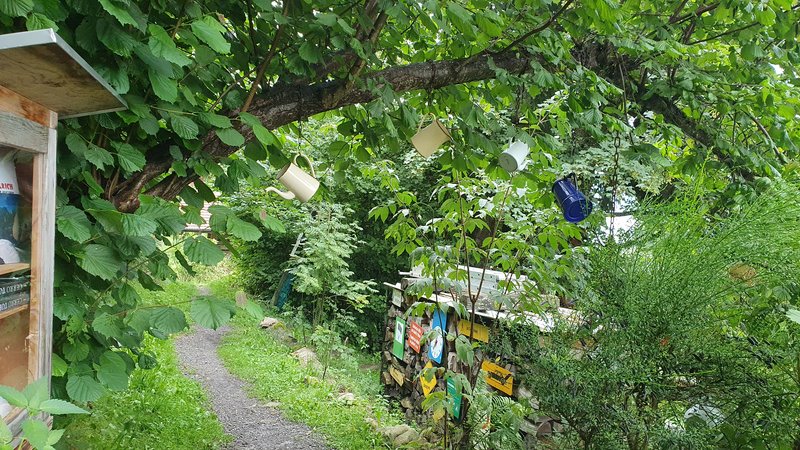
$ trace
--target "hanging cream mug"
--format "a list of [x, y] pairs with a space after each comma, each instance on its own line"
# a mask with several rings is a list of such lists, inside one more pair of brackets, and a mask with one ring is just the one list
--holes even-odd
[[[277, 180], [289, 190], [288, 192], [281, 191], [273, 187], [267, 187], [266, 191], [275, 193], [287, 200], [291, 200], [296, 198], [302, 202], [307, 202], [315, 193], [319, 187], [319, 182], [316, 178], [312, 163], [309, 158], [301, 154], [297, 154], [290, 163], [283, 167], [277, 175]], [[311, 172], [311, 175], [302, 170], [297, 164], [297, 158], [302, 156], [307, 161]]]
[[424, 157], [429, 157], [444, 143], [451, 139], [451, 135], [447, 129], [438, 119], [434, 117], [433, 122], [423, 129], [422, 126], [425, 121], [425, 116], [420, 122], [417, 133], [412, 137], [411, 142], [420, 155]]

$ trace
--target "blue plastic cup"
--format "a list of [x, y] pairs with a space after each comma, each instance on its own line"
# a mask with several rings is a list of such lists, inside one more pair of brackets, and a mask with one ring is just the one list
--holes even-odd
[[553, 192], [566, 220], [571, 223], [577, 223], [582, 221], [587, 218], [592, 211], [592, 204], [575, 186], [570, 180], [568, 176], [555, 182], [552, 188]]

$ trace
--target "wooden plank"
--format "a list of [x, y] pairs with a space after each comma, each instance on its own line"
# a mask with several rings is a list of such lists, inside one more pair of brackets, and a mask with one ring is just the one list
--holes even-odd
[[7, 112], [0, 111], [0, 147], [4, 146], [39, 153], [46, 153], [48, 149], [48, 132], [51, 128], [46, 127], [38, 123], [11, 114]]
[[49, 128], [55, 128], [58, 124], [51, 121], [51, 115], [49, 110], [43, 106], [0, 85], [0, 110], [5, 111], [23, 118], [40, 124]]
[[7, 317], [21, 312], [28, 309], [29, 305], [27, 304], [23, 304], [25, 305], [20, 305], [14, 308], [1, 312], [0, 313], [0, 319], [3, 319]]
[[0, 84], [13, 91], [59, 114], [62, 118], [75, 117], [96, 113], [115, 111], [124, 109], [124, 102], [102, 78], [67, 44], [51, 30], [38, 30], [36, 31], [8, 34], [0, 37]]
[[14, 263], [12, 264], [4, 264], [0, 265], [0, 275], [3, 275], [11, 273], [30, 269], [30, 263]]

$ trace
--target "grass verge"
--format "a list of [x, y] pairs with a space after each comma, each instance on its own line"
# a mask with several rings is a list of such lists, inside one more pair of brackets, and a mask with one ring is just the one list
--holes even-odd
[[[232, 331], [227, 334], [218, 349], [219, 356], [230, 371], [251, 384], [250, 394], [262, 400], [280, 402], [279, 407], [289, 419], [305, 423], [325, 436], [328, 444], [336, 448], [352, 450], [381, 448], [388, 448], [380, 435], [372, 429], [365, 419], [374, 418], [381, 426], [398, 424], [402, 421], [396, 416], [389, 413], [385, 399], [379, 395], [380, 389], [377, 369], [368, 369], [356, 359], [350, 358], [335, 361], [329, 369], [327, 378], [333, 382], [306, 383], [308, 375], [319, 376], [312, 368], [301, 366], [290, 354], [292, 349], [272, 335], [258, 327], [258, 322], [243, 315], [232, 320]], [[356, 395], [355, 404], [347, 405], [337, 400], [338, 395], [345, 390]]]
[[[206, 394], [198, 383], [183, 376], [180, 370], [172, 339], [163, 341], [149, 336], [145, 342], [145, 351], [151, 352], [160, 364], [156, 368], [149, 370], [136, 369], [131, 377], [129, 389], [121, 392], [110, 392], [92, 405], [92, 415], [75, 417], [66, 422], [56, 423], [57, 428], [66, 426], [66, 432], [59, 446], [63, 449], [142, 449], [176, 450], [181, 449], [215, 449], [229, 441], [214, 413], [209, 411]], [[140, 292], [148, 304], [179, 304], [192, 298], [196, 293], [196, 287], [191, 284], [177, 282], [165, 285], [164, 292]]]

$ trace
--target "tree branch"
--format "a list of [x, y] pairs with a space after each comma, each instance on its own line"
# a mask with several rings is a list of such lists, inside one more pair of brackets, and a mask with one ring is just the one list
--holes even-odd
[[538, 26], [518, 38], [503, 49], [492, 54], [499, 54], [507, 51], [513, 48], [531, 36], [542, 31], [552, 25], [556, 20], [574, 0], [566, 0], [559, 9], [547, 20]]

